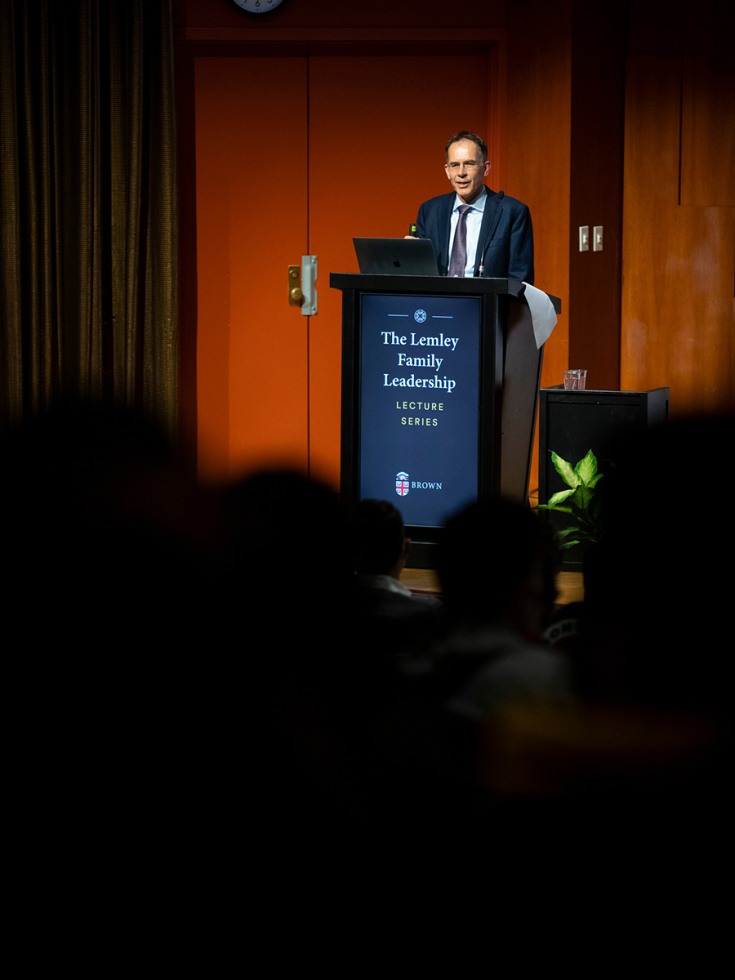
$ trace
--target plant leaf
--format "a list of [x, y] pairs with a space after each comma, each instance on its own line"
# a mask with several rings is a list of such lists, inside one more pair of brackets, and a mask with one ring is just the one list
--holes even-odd
[[562, 478], [565, 483], [570, 487], [574, 488], [578, 485], [580, 481], [579, 477], [570, 463], [561, 457], [553, 451], [551, 451], [551, 459], [556, 471]]
[[547, 506], [556, 507], [574, 496], [577, 492], [576, 488], [566, 490], [558, 491], [551, 496], [548, 501]]
[[564, 541], [561, 542], [561, 548], [565, 550], [569, 549], [583, 542], [579, 541], [581, 540], [575, 539], [574, 540]]
[[558, 538], [562, 540], [569, 537], [571, 534], [578, 535], [580, 529], [575, 526], [570, 526], [566, 528], [561, 530], [557, 534]]
[[597, 476], [597, 460], [592, 450], [589, 450], [585, 456], [575, 465], [575, 472], [582, 483], [590, 486], [590, 482]]
[[594, 498], [594, 489], [584, 484], [582, 484], [576, 488], [571, 503], [581, 510], [586, 511]]

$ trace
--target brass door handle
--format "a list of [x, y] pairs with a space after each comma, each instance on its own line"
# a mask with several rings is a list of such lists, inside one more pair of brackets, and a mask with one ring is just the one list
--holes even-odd
[[289, 305], [294, 306], [301, 306], [303, 303], [304, 295], [301, 286], [301, 271], [300, 266], [290, 265], [288, 268], [289, 292]]
[[302, 315], [309, 316], [317, 313], [317, 292], [315, 286], [317, 275], [317, 256], [302, 256], [302, 266], [292, 265], [288, 266], [289, 296], [289, 305], [302, 307]]

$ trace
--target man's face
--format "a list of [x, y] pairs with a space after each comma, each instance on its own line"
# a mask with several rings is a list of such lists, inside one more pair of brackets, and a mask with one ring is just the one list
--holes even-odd
[[478, 147], [472, 140], [461, 140], [452, 144], [449, 149], [445, 170], [454, 190], [464, 203], [471, 203], [478, 195], [482, 188], [484, 179], [490, 168], [489, 161], [483, 161]]

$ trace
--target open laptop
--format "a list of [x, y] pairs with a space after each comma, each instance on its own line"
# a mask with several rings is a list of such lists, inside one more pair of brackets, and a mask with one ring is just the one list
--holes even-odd
[[425, 276], [438, 276], [438, 266], [432, 243], [429, 239], [386, 238], [377, 238], [355, 237], [353, 241], [361, 274]]

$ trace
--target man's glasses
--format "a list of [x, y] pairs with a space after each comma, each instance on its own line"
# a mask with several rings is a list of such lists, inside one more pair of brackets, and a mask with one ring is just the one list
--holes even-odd
[[457, 172], [461, 169], [465, 169], [469, 171], [473, 171], [477, 169], [482, 165], [479, 162], [472, 160], [461, 162], [452, 162], [447, 164], [448, 169], [453, 172]]

